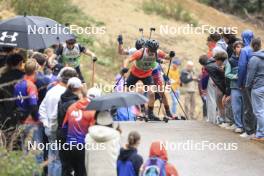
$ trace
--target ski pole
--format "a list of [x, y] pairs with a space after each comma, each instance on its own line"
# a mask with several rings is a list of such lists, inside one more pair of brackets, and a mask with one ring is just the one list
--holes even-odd
[[151, 26], [150, 31], [149, 39], [151, 39], [152, 33], [152, 32], [156, 30], [154, 29], [156, 28], [152, 27]]
[[[185, 111], [182, 105], [182, 104], [178, 98], [175, 92], [172, 88], [171, 86], [171, 91], [172, 91], [177, 101], [180, 106], [181, 109], [185, 116], [187, 120], [189, 119], [186, 112]], [[160, 66], [162, 71], [164, 74], [164, 71], [162, 67], [161, 68], [161, 64]], [[168, 79], [170, 79], [169, 76]], [[160, 63], [159, 62], [159, 64], [160, 64]]]

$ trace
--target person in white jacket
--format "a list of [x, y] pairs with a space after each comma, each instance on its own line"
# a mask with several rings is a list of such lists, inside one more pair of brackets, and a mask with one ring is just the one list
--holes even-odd
[[120, 130], [112, 128], [114, 124], [113, 119], [109, 111], [101, 111], [96, 116], [96, 125], [89, 128], [89, 132], [86, 136], [85, 141], [86, 148], [85, 153], [85, 164], [87, 176], [113, 176], [117, 175], [117, 160], [121, 144], [120, 139]]
[[54, 147], [51, 150], [51, 146], [57, 146], [55, 145], [56, 141], [57, 121], [57, 111], [58, 103], [62, 94], [65, 92], [67, 85], [68, 80], [72, 77], [76, 77], [77, 73], [74, 69], [69, 67], [64, 67], [60, 72], [58, 76], [59, 81], [58, 84], [49, 90], [43, 100], [39, 108], [40, 121], [42, 122], [45, 129], [45, 133], [48, 138], [48, 142], [52, 145], [49, 145], [48, 164], [48, 175], [50, 176], [54, 176], [61, 175], [61, 164], [59, 159], [58, 150], [54, 150]]

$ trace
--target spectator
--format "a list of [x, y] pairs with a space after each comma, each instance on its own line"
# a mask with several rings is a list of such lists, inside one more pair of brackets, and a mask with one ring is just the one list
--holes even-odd
[[54, 49], [52, 48], [48, 48], [44, 50], [44, 54], [46, 55], [47, 60], [47, 64], [50, 69], [53, 69], [56, 64], [58, 64], [58, 61], [56, 60], [57, 56], [54, 52]]
[[120, 148], [120, 132], [113, 128], [114, 123], [113, 122], [113, 118], [110, 112], [106, 111], [96, 113], [96, 125], [89, 128], [89, 132], [86, 136], [85, 141], [86, 145], [94, 148], [91, 150], [86, 150], [85, 155], [85, 163], [87, 175], [98, 176], [112, 176], [117, 175], [117, 159]]
[[[76, 77], [77, 75], [76, 71], [72, 68], [68, 67], [65, 67], [60, 71], [59, 76], [59, 83], [48, 91], [48, 92], [40, 105], [39, 109], [40, 119], [43, 124], [45, 129], [45, 133], [48, 138], [48, 142], [51, 143], [55, 143], [56, 141], [56, 132], [58, 125], [57, 123], [58, 103], [62, 94], [66, 91], [66, 88], [68, 80], [72, 77]], [[53, 150], [49, 147], [49, 159], [50, 161], [48, 165], [48, 175], [53, 176], [61, 175], [61, 164], [59, 159], [58, 152], [57, 150]]]
[[45, 96], [47, 92], [47, 86], [51, 83], [51, 79], [47, 76], [44, 73], [44, 72], [46, 65], [47, 61], [44, 55], [40, 53], [34, 53], [32, 57], [32, 58], [36, 60], [39, 66], [37, 71], [36, 80], [36, 85], [39, 91], [39, 95], [38, 104], [40, 105]]
[[[16, 106], [17, 106], [20, 113], [20, 120], [22, 132], [21, 136], [22, 148], [26, 151], [28, 150], [27, 146], [30, 144], [26, 143], [30, 140], [37, 143], [37, 144], [42, 143], [42, 125], [40, 121], [39, 122], [38, 106], [37, 101], [38, 103], [38, 92], [37, 88], [35, 84], [38, 65], [36, 61], [32, 59], [28, 59], [25, 65], [25, 74], [24, 78], [15, 85], [14, 92], [14, 96], [16, 97], [20, 97], [22, 98], [16, 100]], [[43, 154], [41, 151], [36, 157], [37, 163], [40, 163], [39, 164], [43, 162]], [[30, 136], [32, 136], [32, 139], [30, 139]]]
[[[178, 68], [181, 63], [180, 60], [177, 59], [172, 62], [172, 68], [170, 68], [169, 76], [171, 83], [171, 88], [173, 91], [170, 92], [171, 97], [172, 101], [171, 111], [173, 115], [174, 116], [178, 116], [176, 115], [177, 111], [177, 98], [179, 101], [180, 93], [180, 89], [179, 91], [180, 85], [180, 75], [179, 68]], [[174, 95], [173, 90], [175, 93], [175, 95]], [[175, 96], [176, 95], [176, 98]]]
[[[66, 150], [65, 156], [66, 158], [67, 164], [66, 166], [73, 169], [74, 175], [79, 176], [86, 176], [85, 163], [85, 137], [89, 129], [95, 122], [94, 115], [95, 117], [95, 111], [90, 111], [86, 110], [86, 108], [90, 102], [90, 101], [86, 96], [81, 90], [82, 86], [81, 80], [77, 78], [71, 78], [68, 82], [68, 86], [72, 85], [75, 89], [79, 89], [79, 97], [84, 96], [80, 100], [72, 104], [68, 109], [65, 117], [63, 123], [63, 128], [67, 128], [67, 134], [66, 143], [70, 148], [70, 150]], [[79, 146], [83, 146], [80, 150]], [[69, 175], [70, 173], [64, 174]]]
[[195, 103], [195, 96], [196, 84], [195, 84], [198, 79], [195, 75], [194, 68], [193, 70], [194, 64], [192, 61], [188, 61], [187, 64], [186, 69], [184, 69], [181, 73], [180, 79], [183, 85], [183, 89], [184, 87], [186, 92], [185, 97], [185, 112], [186, 112], [188, 117], [186, 118], [194, 119]]
[[140, 135], [138, 132], [134, 131], [133, 131], [129, 133], [128, 138], [128, 144], [124, 147], [120, 149], [120, 153], [118, 157], [117, 164], [117, 175], [120, 176], [138, 176], [139, 174], [140, 168], [143, 163], [143, 159], [137, 152], [137, 148], [140, 142]]
[[[9, 56], [8, 55], [6, 66], [1, 74], [0, 79], [0, 99], [13, 97], [14, 87], [14, 85], [22, 79], [24, 75], [24, 73], [22, 69], [22, 66], [24, 58], [19, 54], [13, 54]], [[6, 101], [4, 102], [0, 102], [0, 123], [1, 129], [5, 130], [10, 128], [13, 130], [11, 130], [12, 132], [17, 124], [17, 121], [15, 113], [16, 105], [14, 101]], [[6, 139], [10, 139], [9, 137]]]
[[234, 125], [231, 129], [234, 129], [236, 133], [241, 133], [244, 131], [243, 128], [242, 118], [243, 110], [243, 101], [241, 91], [237, 84], [238, 80], [238, 65], [240, 52], [243, 45], [242, 41], [236, 41], [233, 46], [234, 53], [232, 55], [227, 62], [225, 68], [225, 74], [226, 78], [230, 79], [231, 97], [231, 103], [234, 120], [235, 124]]
[[151, 145], [149, 154], [149, 158], [143, 166], [141, 170], [141, 174], [147, 173], [150, 172], [150, 168], [152, 168], [153, 164], [150, 163], [156, 162], [155, 163], [153, 168], [158, 168], [160, 169], [156, 170], [156, 173], [160, 173], [155, 175], [166, 176], [177, 176], [179, 175], [176, 169], [172, 164], [168, 163], [168, 159], [167, 152], [163, 143], [159, 141], [155, 142], [154, 141]]
[[259, 39], [255, 39], [252, 41], [252, 45], [254, 52], [252, 53], [252, 57], [249, 61], [247, 71], [247, 75], [246, 88], [248, 89], [252, 89], [251, 94], [251, 96], [253, 111], [257, 119], [257, 125], [256, 134], [254, 138], [253, 136], [253, 140], [264, 141], [264, 50], [260, 51], [256, 51], [261, 48], [261, 40]]
[[250, 45], [252, 40], [254, 36], [253, 32], [249, 30], [245, 30], [242, 34], [242, 38], [244, 45], [244, 46], [241, 50], [241, 51], [238, 64], [238, 85], [241, 89], [241, 91], [243, 99], [243, 111], [244, 109], [243, 120], [244, 128], [245, 132], [239, 136], [246, 138], [250, 138], [254, 136], [256, 123], [256, 119], [253, 113], [250, 95], [250, 90], [248, 90], [245, 86], [247, 71], [247, 66], [252, 54], [252, 49]]
[[[83, 88], [81, 81], [76, 77], [72, 77], [74, 78], [70, 78], [67, 84], [67, 88], [66, 90], [61, 96], [60, 100], [58, 104], [58, 119], [57, 117], [58, 124], [57, 135], [57, 139], [60, 140], [62, 145], [66, 142], [68, 126], [69, 125], [65, 124], [62, 126], [64, 119], [64, 118], [69, 107], [74, 103], [79, 100], [81, 92], [82, 92], [82, 86]], [[72, 172], [72, 168], [70, 163], [71, 162], [67, 160], [67, 152], [62, 149], [62, 150], [59, 151], [59, 155], [61, 160], [62, 168], [62, 175], [68, 175]]]

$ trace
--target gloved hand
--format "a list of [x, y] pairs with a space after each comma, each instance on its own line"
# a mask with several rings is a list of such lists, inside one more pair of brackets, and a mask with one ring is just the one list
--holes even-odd
[[163, 62], [163, 60], [161, 59], [157, 59], [156, 62], [160, 64], [164, 63]]
[[119, 44], [119, 45], [123, 44], [123, 38], [121, 34], [119, 36], [118, 34], [117, 40]]
[[170, 51], [169, 55], [170, 57], [171, 58], [175, 57], [175, 52], [174, 51]]
[[129, 69], [128, 68], [124, 68], [119, 72], [123, 75], [128, 72]]
[[93, 57], [92, 61], [95, 62], [97, 61], [97, 57]]
[[170, 80], [168, 76], [167, 75], [163, 75], [163, 78], [165, 82], [169, 83]]

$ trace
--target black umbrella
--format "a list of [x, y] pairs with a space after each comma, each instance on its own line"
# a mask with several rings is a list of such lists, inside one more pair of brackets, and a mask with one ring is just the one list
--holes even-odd
[[101, 111], [118, 108], [121, 107], [128, 107], [134, 105], [138, 105], [146, 103], [148, 100], [146, 97], [138, 93], [134, 93], [130, 92], [126, 93], [119, 93], [115, 92], [110, 94], [93, 99], [89, 105], [87, 107], [88, 110], [96, 110]]
[[74, 34], [70, 34], [70, 30], [53, 20], [48, 18], [36, 16], [16, 16], [16, 17], [0, 22], [0, 46], [5, 46], [22, 48], [31, 49], [43, 49], [49, 47], [54, 44], [58, 44], [68, 39], [75, 38]]

